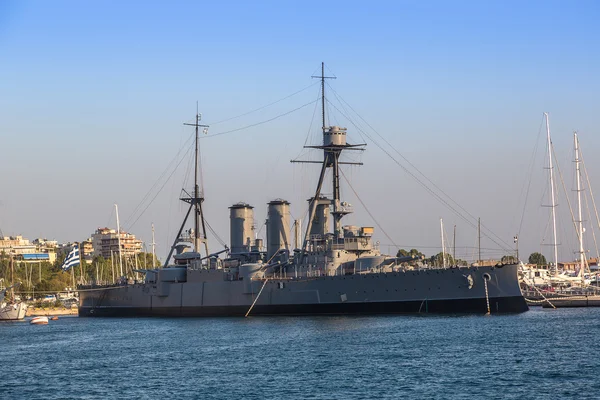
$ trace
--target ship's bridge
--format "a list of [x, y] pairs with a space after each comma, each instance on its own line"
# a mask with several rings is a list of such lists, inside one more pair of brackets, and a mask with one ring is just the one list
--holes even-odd
[[363, 252], [364, 251], [379, 250], [379, 245], [372, 242], [372, 238], [373, 228], [367, 227], [358, 228], [353, 226], [344, 227], [345, 236], [341, 238], [336, 238], [334, 234], [328, 233], [324, 235], [318, 234], [309, 235], [308, 251], [312, 252], [316, 252], [334, 250], [342, 250]]

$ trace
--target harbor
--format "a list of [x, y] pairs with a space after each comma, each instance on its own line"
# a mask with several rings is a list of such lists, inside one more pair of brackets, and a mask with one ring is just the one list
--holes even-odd
[[144, 1], [0, 0], [0, 42], [3, 78], [0, 87], [0, 347], [3, 361], [0, 400], [124, 399], [229, 400], [471, 400], [589, 400], [600, 398], [599, 359], [594, 356], [595, 338], [600, 335], [600, 202], [595, 201], [600, 181], [598, 115], [600, 3], [592, 1], [332, 1]]

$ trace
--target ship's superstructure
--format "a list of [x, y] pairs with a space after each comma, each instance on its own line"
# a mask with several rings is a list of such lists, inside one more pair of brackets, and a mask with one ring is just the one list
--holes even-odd
[[[396, 256], [382, 254], [377, 243], [373, 242], [374, 227], [343, 225], [343, 217], [353, 212], [352, 206], [340, 199], [340, 164], [359, 164], [340, 161], [343, 151], [363, 151], [365, 144], [348, 144], [346, 129], [338, 126], [325, 126], [324, 99], [323, 95], [323, 144], [305, 147], [324, 151], [320, 172], [315, 191], [308, 201], [308, 221], [303, 235], [300, 220], [291, 221], [290, 202], [283, 199], [269, 201], [266, 225], [266, 243], [257, 237], [253, 206], [242, 202], [230, 205], [230, 247], [215, 253], [209, 253], [202, 208], [203, 194], [199, 187], [197, 166], [194, 193], [181, 198], [190, 205], [185, 219], [194, 211], [194, 229], [185, 233], [183, 221], [163, 268], [146, 270], [144, 282], [105, 287], [89, 287], [80, 291], [79, 316], [205, 316], [327, 314], [433, 312], [521, 312], [528, 309], [518, 284], [517, 265], [467, 268], [420, 269], [406, 268]], [[331, 171], [331, 199], [322, 194], [327, 170]], [[198, 158], [198, 137], [199, 119], [196, 115], [196, 166]], [[323, 94], [325, 76], [322, 69], [321, 80]], [[169, 264], [172, 254], [174, 262]]]

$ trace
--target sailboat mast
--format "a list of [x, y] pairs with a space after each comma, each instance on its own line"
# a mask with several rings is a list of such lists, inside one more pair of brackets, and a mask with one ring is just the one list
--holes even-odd
[[456, 260], [456, 225], [454, 225], [453, 232], [453, 253], [454, 265], [457, 265]]
[[155, 232], [154, 225], [152, 222], [152, 267], [153, 269], [156, 265], [156, 261], [155, 242]]
[[113, 252], [112, 250], [110, 251], [111, 255], [111, 264], [112, 280], [113, 284], [115, 281], [115, 274], [114, 261]]
[[554, 180], [553, 169], [552, 146], [549, 124], [549, 117], [547, 112], [544, 113], [546, 122], [547, 138], [548, 155], [549, 163], [548, 170], [549, 168], [550, 189], [551, 203], [551, 208], [553, 227], [553, 242], [552, 244], [553, 248], [554, 264], [553, 268], [556, 272], [558, 264], [557, 245], [556, 218], [556, 205], [555, 201]]
[[119, 262], [119, 267], [120, 275], [122, 278], [123, 274], [122, 253], [121, 250], [121, 242], [120, 238], [121, 234], [119, 220], [118, 207], [116, 203], [115, 206], [116, 217], [117, 227], [117, 238], [118, 242]]
[[478, 234], [478, 266], [482, 265], [481, 264], [481, 227], [480, 218], [478, 218], [478, 226], [477, 230]]
[[442, 258], [443, 268], [446, 268], [446, 259], [445, 250], [444, 233], [443, 220], [444, 219], [440, 218], [441, 238]]
[[81, 279], [81, 284], [85, 284], [84, 278], [83, 265], [82, 258], [82, 254], [81, 243], [79, 242], [75, 242], [75, 245], [77, 249], [78, 247], [79, 260]]
[[575, 159], [576, 169], [577, 192], [578, 204], [578, 231], [579, 245], [580, 265], [580, 269], [579, 273], [583, 284], [584, 281], [584, 274], [585, 262], [584, 257], [585, 257], [583, 245], [583, 227], [582, 214], [581, 195], [581, 191], [580, 166], [579, 149], [577, 132], [574, 132]]
[[12, 248], [9, 260], [10, 258], [11, 277], [11, 296], [13, 302], [15, 297], [14, 292], [14, 261], [12, 253]]

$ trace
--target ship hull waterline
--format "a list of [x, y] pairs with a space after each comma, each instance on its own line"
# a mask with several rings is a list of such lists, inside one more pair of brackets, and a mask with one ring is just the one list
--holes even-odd
[[[421, 314], [425, 313], [438, 314], [487, 314], [487, 303], [485, 299], [453, 299], [446, 300], [401, 301], [397, 302], [373, 303], [308, 304], [304, 305], [267, 305], [255, 306], [251, 312], [251, 316], [270, 316], [351, 315]], [[109, 307], [79, 307], [79, 317], [138, 317], [142, 316], [171, 317], [244, 317], [250, 308], [243, 306], [205, 306], [203, 307], [183, 307], [179, 308], [167, 307], [159, 308]], [[501, 313], [521, 313], [529, 309], [526, 303], [522, 297], [517, 296], [490, 299], [490, 310], [492, 314]]]

